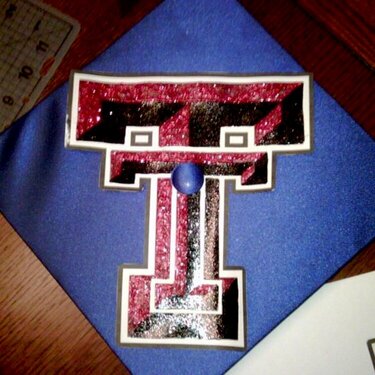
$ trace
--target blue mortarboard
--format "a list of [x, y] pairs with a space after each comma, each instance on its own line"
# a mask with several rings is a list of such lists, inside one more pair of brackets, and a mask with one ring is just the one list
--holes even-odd
[[[115, 336], [117, 272], [120, 263], [143, 263], [145, 207], [147, 195], [145, 191], [131, 193], [99, 190], [100, 153], [64, 149], [65, 116], [68, 88], [65, 84], [0, 137], [0, 208], [7, 218], [132, 372], [142, 374], [221, 374], [245, 353], [226, 350], [145, 348], [124, 348], [117, 345]], [[277, 156], [275, 191], [250, 194], [229, 194], [228, 263], [234, 266], [242, 266], [246, 269], [247, 345], [249, 349], [300, 304], [373, 237], [375, 217], [374, 180], [375, 145], [370, 138], [317, 84], [314, 88], [314, 148], [312, 153], [292, 156]], [[251, 17], [236, 1], [166, 1], [86, 68], [90, 71], [101, 71], [110, 73], [189, 72], [224, 72], [229, 73], [300, 72], [301, 68]]]

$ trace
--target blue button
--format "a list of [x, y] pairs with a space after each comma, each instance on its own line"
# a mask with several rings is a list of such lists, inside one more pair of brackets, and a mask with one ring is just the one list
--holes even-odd
[[203, 184], [204, 180], [204, 175], [202, 169], [197, 165], [193, 163], [184, 163], [176, 166], [172, 173], [172, 181], [173, 185], [179, 192], [184, 194], [189, 195], [196, 193], [200, 190]]

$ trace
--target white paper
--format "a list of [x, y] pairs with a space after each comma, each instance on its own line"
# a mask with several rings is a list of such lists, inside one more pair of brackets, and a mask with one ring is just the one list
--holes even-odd
[[241, 375], [245, 374], [264, 375], [326, 375], [375, 375], [375, 271], [365, 274], [325, 285], [284, 321], [229, 371], [226, 375]]

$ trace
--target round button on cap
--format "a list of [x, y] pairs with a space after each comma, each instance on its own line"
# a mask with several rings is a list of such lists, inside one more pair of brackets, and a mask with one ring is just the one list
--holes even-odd
[[202, 169], [197, 165], [193, 163], [182, 163], [175, 167], [172, 173], [172, 182], [174, 187], [181, 193], [188, 195], [190, 195], [198, 192], [202, 186], [204, 181], [204, 177]]

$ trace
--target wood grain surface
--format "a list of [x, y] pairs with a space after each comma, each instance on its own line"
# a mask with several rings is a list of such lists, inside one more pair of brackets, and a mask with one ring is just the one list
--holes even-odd
[[299, 3], [312, 15], [317, 19], [354, 52], [366, 63], [372, 68], [375, 68], [375, 50], [374, 46], [375, 40], [375, 0], [341, 0], [339, 7], [337, 1], [315, 0], [299, 0]]
[[[0, 216], [0, 374], [122, 374], [127, 372], [123, 365], [61, 288], [10, 226], [4, 218]], [[351, 45], [331, 34], [330, 28], [323, 26], [314, 13], [309, 13], [294, 0], [250, 1], [241, 2], [258, 20], [301, 64], [305, 69], [314, 73], [315, 79], [348, 110], [357, 121], [371, 134], [375, 135], [374, 110], [374, 73]], [[79, 20], [81, 24], [81, 31], [75, 43], [44, 94], [48, 94], [68, 77], [71, 68], [78, 68], [90, 61], [142, 17], [160, 1], [85, 1], [48, 0], [47, 2]], [[375, 269], [375, 244], [367, 247], [335, 276], [334, 280]]]
[[[336, 99], [371, 136], [375, 138], [375, 107], [372, 103], [375, 103], [375, 75], [373, 69], [354, 54], [350, 46], [344, 43], [332, 34], [311, 14], [296, 1], [289, 0], [256, 1], [248, 0], [240, 0], [242, 4], [297, 61], [306, 71], [313, 73], [314, 79]], [[346, 5], [340, 0], [329, 0], [337, 9]], [[352, 13], [352, 9], [348, 7], [347, 12]], [[371, 48], [375, 50], [375, 46], [373, 43]]]
[[115, 355], [41, 263], [6, 221], [4, 217], [0, 215], [0, 349], [0, 371], [1, 375], [26, 374], [66, 373], [77, 374], [87, 373], [104, 374], [127, 374], [128, 372], [120, 361]]

